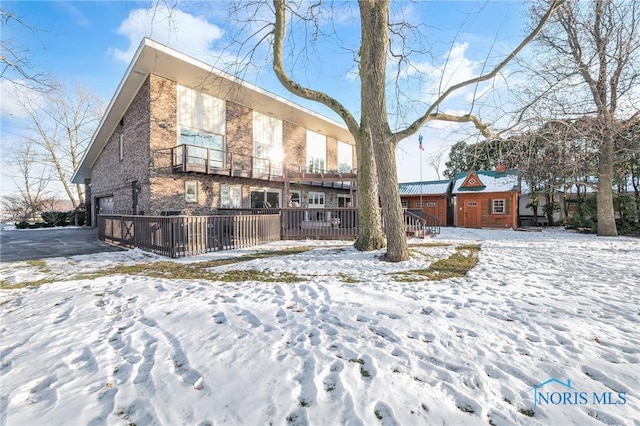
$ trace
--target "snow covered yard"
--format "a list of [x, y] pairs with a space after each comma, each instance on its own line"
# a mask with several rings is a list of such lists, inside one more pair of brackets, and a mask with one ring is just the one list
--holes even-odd
[[[0, 264], [0, 276], [6, 289], [0, 291], [0, 425], [84, 424], [187, 425], [247, 424], [452, 425], [640, 424], [640, 239], [604, 238], [554, 230], [533, 233], [442, 228], [442, 234], [428, 241], [413, 240], [412, 260], [398, 265], [377, 261], [378, 253], [357, 253], [347, 242], [281, 242], [249, 250], [223, 252], [172, 261], [137, 250], [30, 262]], [[465, 277], [430, 281], [405, 271], [424, 269], [471, 243], [479, 243], [478, 264]], [[314, 246], [308, 251], [213, 266], [216, 260], [294, 246]], [[174, 279], [168, 267], [187, 268], [209, 261], [207, 272], [221, 279]], [[130, 275], [123, 272], [143, 262], [169, 276]], [[282, 282], [266, 282], [260, 277], [282, 278]], [[228, 281], [232, 272], [243, 281]]]

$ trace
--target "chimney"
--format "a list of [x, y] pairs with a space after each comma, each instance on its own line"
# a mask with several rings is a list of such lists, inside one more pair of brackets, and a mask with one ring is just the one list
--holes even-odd
[[500, 160], [496, 166], [496, 172], [501, 173], [505, 173], [507, 169], [505, 164], [501, 161]]

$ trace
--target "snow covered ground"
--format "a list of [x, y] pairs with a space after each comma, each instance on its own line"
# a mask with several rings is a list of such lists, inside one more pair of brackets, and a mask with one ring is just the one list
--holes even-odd
[[[83, 279], [79, 274], [111, 267], [168, 260], [139, 250], [29, 262], [0, 264], [0, 279], [16, 288], [0, 290], [0, 425], [261, 425], [266, 424], [381, 425], [548, 425], [640, 425], [640, 239], [602, 238], [556, 230], [524, 232], [443, 228], [442, 234], [426, 242], [448, 245], [412, 247], [412, 260], [395, 265], [376, 260], [380, 253], [358, 253], [347, 242], [281, 242], [259, 247], [260, 251], [312, 245], [314, 249], [304, 253], [260, 259], [214, 267], [212, 271], [250, 270], [297, 274], [297, 282], [223, 281], [154, 278], [119, 274]], [[480, 243], [479, 262], [465, 277], [435, 281], [395, 281], [393, 273], [426, 267], [435, 260], [449, 256], [459, 244]], [[252, 253], [257, 249], [217, 253], [172, 261], [182, 265]], [[54, 282], [37, 286], [23, 284], [52, 277]]]

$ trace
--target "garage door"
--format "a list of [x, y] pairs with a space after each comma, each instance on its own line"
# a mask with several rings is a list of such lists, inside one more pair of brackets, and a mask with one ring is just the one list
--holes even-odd
[[114, 209], [114, 205], [113, 196], [108, 196], [110, 197], [103, 197], [97, 198], [98, 212], [100, 214], [113, 214]]

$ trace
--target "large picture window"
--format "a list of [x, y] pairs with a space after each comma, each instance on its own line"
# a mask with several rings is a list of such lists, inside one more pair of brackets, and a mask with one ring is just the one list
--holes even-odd
[[226, 131], [226, 105], [225, 101], [178, 84], [178, 145], [187, 145], [187, 163], [205, 165], [209, 161], [208, 167], [222, 168], [225, 166], [225, 140], [224, 136]]
[[321, 173], [325, 171], [326, 161], [326, 136], [309, 130], [307, 130], [307, 163], [308, 171], [314, 173]]
[[251, 188], [250, 191], [251, 204], [251, 208], [281, 208], [281, 190], [277, 189], [267, 188]]
[[254, 171], [257, 173], [276, 175], [282, 175], [282, 171], [283, 153], [282, 149], [283, 139], [283, 125], [282, 120], [254, 111], [253, 114], [253, 130], [254, 152]]
[[353, 159], [353, 146], [338, 140], [338, 173], [348, 173], [352, 171], [353, 167], [352, 161]]

